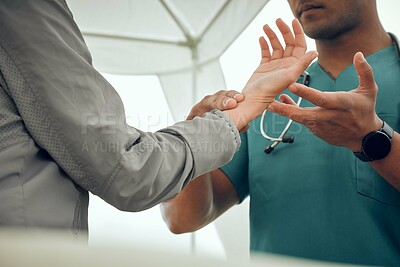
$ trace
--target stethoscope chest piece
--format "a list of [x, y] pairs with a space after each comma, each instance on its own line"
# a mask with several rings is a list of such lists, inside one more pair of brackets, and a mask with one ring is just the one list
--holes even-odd
[[[293, 135], [288, 135], [290, 136], [283, 136], [281, 141], [279, 141], [283, 143], [287, 143], [291, 144], [295, 142], [294, 141], [295, 139]], [[274, 149], [279, 142], [276, 143], [276, 145], [274, 145], [276, 141], [266, 147], [264, 150], [265, 155], [266, 154], [270, 154]]]

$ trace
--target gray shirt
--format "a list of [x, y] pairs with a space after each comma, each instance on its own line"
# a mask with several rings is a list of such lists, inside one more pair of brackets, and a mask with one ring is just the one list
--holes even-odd
[[191, 179], [221, 166], [228, 162], [240, 145], [240, 138], [236, 128], [221, 111], [213, 111], [191, 121], [184, 121], [154, 133], [143, 132], [126, 124], [124, 111], [121, 99], [109, 83], [93, 68], [90, 54], [67, 6], [63, 0], [2, 0], [0, 9], [0, 225], [64, 228], [70, 229], [72, 233], [87, 229], [88, 190], [119, 209], [129, 211], [139, 211], [153, 206], [176, 195]]

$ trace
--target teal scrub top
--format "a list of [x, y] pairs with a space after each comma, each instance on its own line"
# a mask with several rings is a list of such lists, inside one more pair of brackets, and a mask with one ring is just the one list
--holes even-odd
[[[222, 168], [235, 187], [242, 200], [250, 195], [250, 238], [251, 250], [331, 261], [375, 265], [400, 265], [400, 194], [367, 164], [357, 159], [349, 149], [328, 144], [315, 136], [302, 124], [294, 123], [287, 134], [295, 136], [295, 142], [291, 144], [279, 144], [271, 154], [267, 155], [263, 151], [271, 142], [263, 138], [260, 132], [260, 117], [252, 122], [247, 133], [242, 135], [242, 146], [231, 162]], [[367, 61], [372, 65], [379, 89], [376, 108], [377, 114], [399, 133], [400, 127], [400, 62], [395, 47], [391, 46], [367, 57]], [[324, 91], [347, 91], [358, 87], [359, 83], [357, 74], [353, 65], [347, 67], [334, 81], [316, 62], [309, 67], [310, 81], [309, 86]], [[286, 118], [269, 112], [264, 122], [264, 128], [270, 136], [277, 137], [281, 133], [287, 122]], [[312, 106], [308, 101], [303, 100], [301, 107]]]

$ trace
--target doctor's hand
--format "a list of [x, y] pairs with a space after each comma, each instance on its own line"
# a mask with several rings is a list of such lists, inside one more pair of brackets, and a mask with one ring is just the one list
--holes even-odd
[[243, 103], [249, 103], [253, 109], [261, 110], [261, 112], [267, 107], [269, 103], [273, 102], [276, 96], [284, 90], [291, 84], [294, 83], [303, 72], [317, 56], [317, 52], [313, 51], [306, 53], [307, 48], [304, 33], [298, 19], [292, 21], [293, 33], [287, 24], [285, 24], [281, 19], [277, 19], [276, 24], [283, 37], [285, 44], [284, 49], [273, 30], [266, 24], [263, 29], [269, 40], [272, 50], [272, 54], [266, 40], [262, 36], [259, 40], [261, 51], [261, 60], [260, 64], [254, 72], [247, 83], [243, 91], [246, 99]]
[[290, 91], [316, 105], [318, 107], [305, 108], [297, 107], [292, 99], [286, 95], [282, 95], [280, 99], [282, 103], [276, 101], [269, 106], [268, 110], [287, 117], [301, 123], [307, 127], [317, 136], [330, 144], [347, 147], [353, 151], [360, 151], [363, 137], [372, 131], [376, 131], [382, 127], [383, 121], [379, 118], [375, 112], [375, 107], [378, 88], [374, 80], [372, 68], [365, 59], [362, 53], [358, 52], [354, 57], [354, 65], [359, 77], [359, 85], [356, 89], [346, 92], [322, 92], [300, 84], [292, 84], [289, 88]]

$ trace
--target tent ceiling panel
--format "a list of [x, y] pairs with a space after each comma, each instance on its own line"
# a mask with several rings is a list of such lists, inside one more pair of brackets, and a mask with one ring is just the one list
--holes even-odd
[[116, 1], [102, 0], [73, 0], [68, 3], [73, 12], [75, 19], [82, 27], [84, 32], [122, 36], [128, 36], [144, 38], [165, 40], [174, 41], [185, 41], [185, 37], [182, 32], [173, 19], [166, 11], [164, 6], [160, 4], [160, 0], [120, 0]]
[[95, 67], [103, 72], [127, 74], [159, 74], [179, 71], [183, 69], [194, 70], [196, 66], [212, 61], [219, 57], [250, 22], [268, 1], [268, 0], [171, 0], [119, 0], [115, 2], [107, 0], [68, 0], [69, 4], [76, 20], [82, 31], [93, 57]]
[[[205, 32], [203, 37], [198, 46], [198, 50], [200, 62], [206, 62], [216, 57], [219, 57], [243, 31], [247, 26], [264, 6], [267, 1], [263, 0], [252, 0], [250, 5], [248, 1], [232, 1], [214, 22], [210, 28]], [[262, 29], [260, 29], [260, 37], [262, 33]], [[258, 42], [258, 40], [253, 40], [254, 42]], [[248, 23], [244, 23], [245, 20]]]
[[177, 0], [164, 0], [168, 7], [169, 5], [180, 21], [189, 29], [191, 36], [197, 37], [203, 32], [214, 17], [218, 16], [219, 11], [223, 8], [225, 4], [230, 2], [232, 0], [205, 0], [199, 1]]
[[182, 47], [166, 43], [150, 42], [143, 42], [137, 41], [133, 42], [128, 39], [114, 39], [101, 38], [93, 36], [86, 36], [85, 39], [91, 51], [93, 59], [93, 63], [96, 68], [102, 72], [117, 74], [133, 74], [140, 75], [165, 73], [185, 69], [191, 68], [192, 64], [192, 57], [190, 49], [186, 47]]

